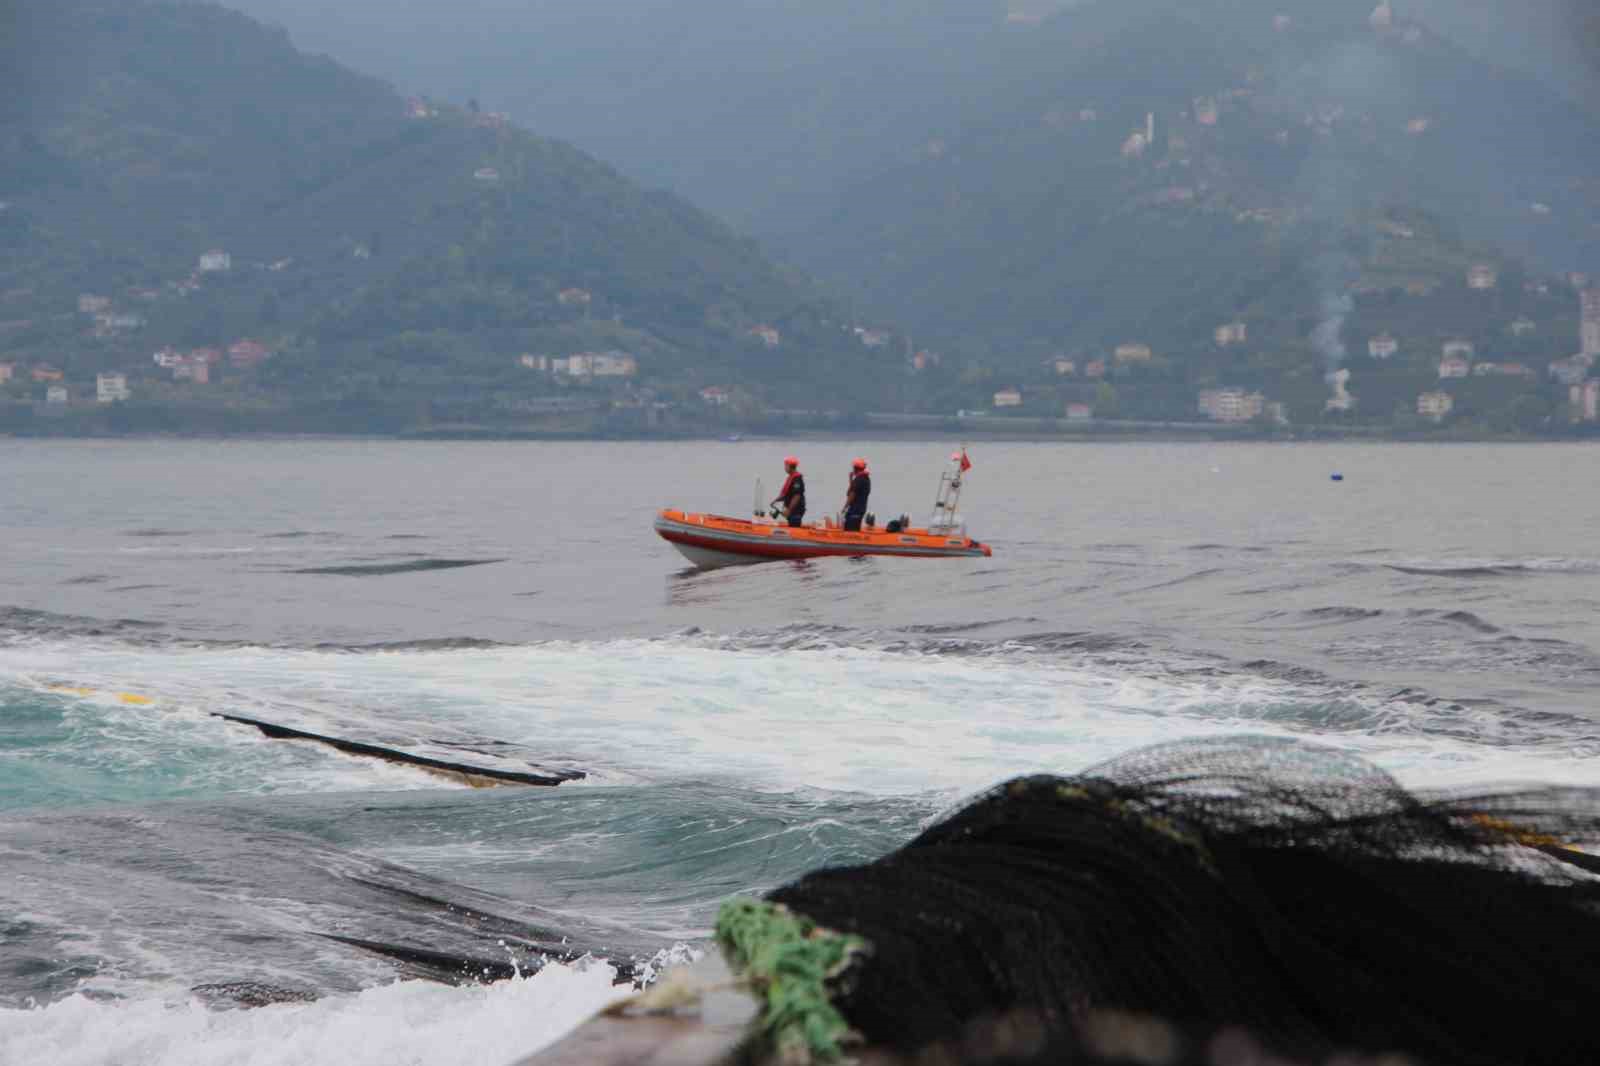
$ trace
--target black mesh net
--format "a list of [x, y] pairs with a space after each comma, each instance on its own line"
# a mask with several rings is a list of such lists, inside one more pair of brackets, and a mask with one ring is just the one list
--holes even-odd
[[[1273, 738], [1165, 745], [1123, 757], [1075, 777], [1033, 776], [1005, 783], [937, 823], [897, 852], [866, 866], [818, 870], [770, 896], [829, 928], [864, 936], [873, 950], [839, 978], [835, 999], [849, 1021], [871, 1044], [897, 1050], [965, 1048], [960, 1061], [1071, 1061], [1064, 1048], [1099, 1047], [1096, 1027], [1130, 1015], [1161, 1018], [1174, 1034], [1244, 1031], [1279, 1054], [1315, 1062], [1332, 1052], [1399, 1052], [1437, 1064], [1576, 1063], [1593, 1058], [1592, 995], [1600, 950], [1600, 861], [1571, 847], [1600, 840], [1600, 791], [1551, 789], [1476, 795], [1409, 793], [1382, 771], [1339, 752]], [[985, 1055], [970, 1043], [973, 1026], [1021, 1025], [1028, 1054]]]

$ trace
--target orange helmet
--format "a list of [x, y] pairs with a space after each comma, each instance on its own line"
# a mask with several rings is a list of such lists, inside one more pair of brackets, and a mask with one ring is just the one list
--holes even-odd
[[791, 455], [784, 458], [783, 462], [785, 466], [792, 466], [797, 468], [799, 464], [799, 461], [797, 457]]
[[865, 470], [867, 467], [867, 463], [865, 459], [859, 457], [853, 460], [852, 467], [856, 470]]

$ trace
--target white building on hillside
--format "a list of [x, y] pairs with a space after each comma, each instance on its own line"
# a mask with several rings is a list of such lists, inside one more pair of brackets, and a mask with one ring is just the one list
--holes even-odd
[[1600, 357], [1600, 286], [1586, 288], [1580, 293], [1581, 313], [1580, 335], [1581, 339], [1581, 354]]
[[1266, 405], [1265, 397], [1259, 392], [1247, 393], [1241, 388], [1206, 389], [1199, 393], [1197, 406], [1200, 411], [1215, 421], [1227, 423], [1247, 422], [1262, 415]]
[[130, 397], [126, 376], [121, 373], [103, 373], [96, 376], [96, 399], [99, 404], [109, 404], [114, 402], [127, 401]]
[[1248, 329], [1247, 324], [1241, 321], [1234, 321], [1217, 327], [1214, 333], [1214, 339], [1217, 346], [1225, 347], [1239, 343], [1245, 343], [1248, 338]]
[[1440, 422], [1453, 410], [1453, 397], [1448, 393], [1441, 391], [1430, 391], [1419, 395], [1417, 401], [1417, 411], [1419, 415], [1435, 422]]

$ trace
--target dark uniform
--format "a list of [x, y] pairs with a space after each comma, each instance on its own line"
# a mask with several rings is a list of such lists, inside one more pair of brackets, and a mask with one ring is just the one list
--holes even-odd
[[792, 527], [802, 526], [806, 507], [804, 476], [797, 471], [789, 474], [777, 499], [784, 504], [788, 518], [788, 524]]
[[866, 513], [871, 490], [871, 480], [869, 472], [863, 471], [851, 475], [844, 520], [844, 530], [849, 531], [859, 531]]

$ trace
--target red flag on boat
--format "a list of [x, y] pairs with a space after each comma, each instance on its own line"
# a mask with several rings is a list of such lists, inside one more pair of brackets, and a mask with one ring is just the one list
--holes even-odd
[[960, 452], [952, 456], [952, 460], [959, 461], [960, 467], [960, 471], [963, 473], [971, 469], [973, 464], [970, 461], [964, 448]]

